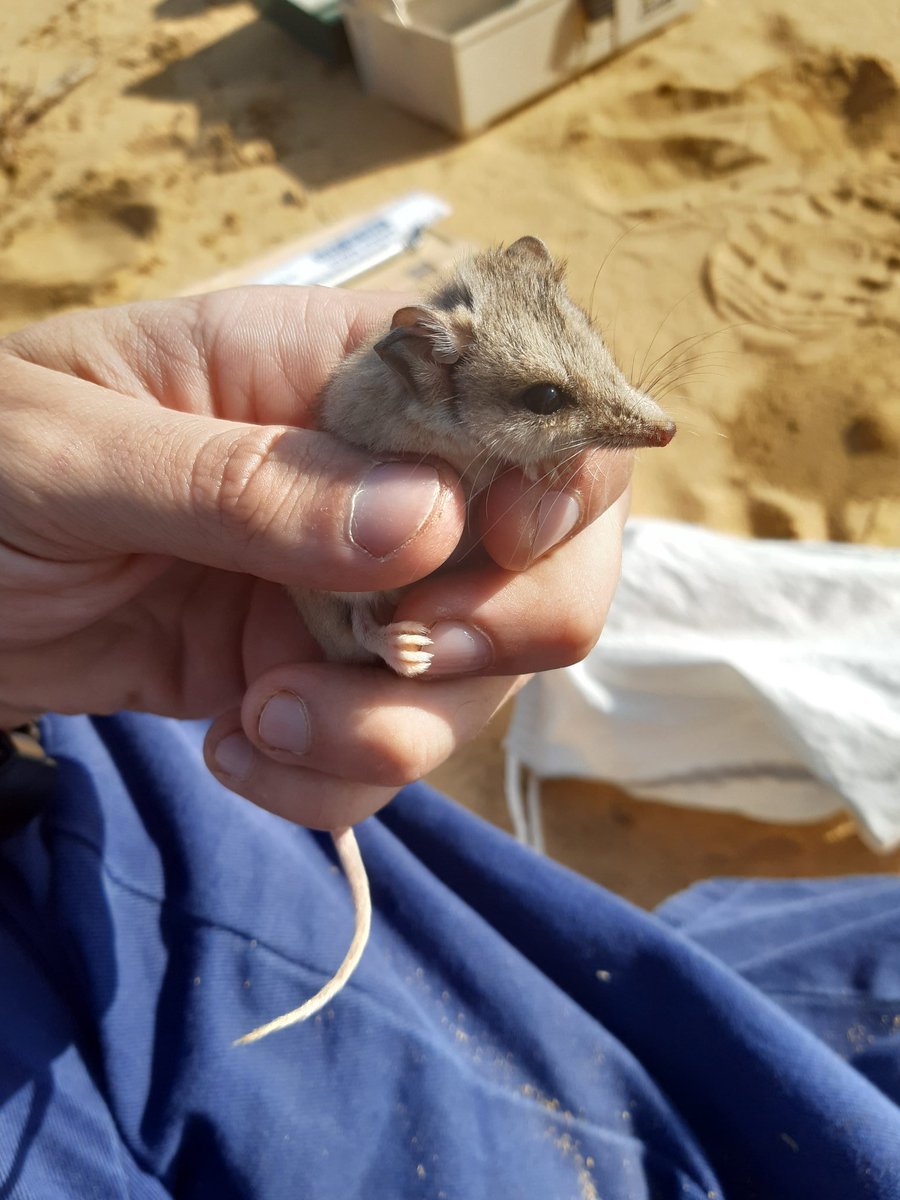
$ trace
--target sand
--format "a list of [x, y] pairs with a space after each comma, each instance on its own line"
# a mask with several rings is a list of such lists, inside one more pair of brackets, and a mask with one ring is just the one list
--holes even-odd
[[[638, 466], [634, 509], [750, 536], [813, 537], [896, 546], [900, 539], [900, 12], [885, 1], [705, 0], [693, 15], [465, 144], [363, 94], [351, 69], [323, 65], [245, 3], [179, 0], [5, 0], [0, 24], [0, 333], [63, 309], [173, 294], [279, 244], [415, 188], [433, 190], [454, 206], [445, 232], [479, 244], [535, 232], [569, 260], [573, 291], [596, 312], [623, 367], [652, 384], [679, 422], [680, 435], [666, 452], [647, 452]], [[548, 790], [548, 834], [551, 852], [645, 904], [693, 878], [716, 872], [821, 873], [897, 868], [900, 856], [877, 860], [841, 829], [773, 827], [638, 804], [612, 790], [557, 784]], [[501, 822], [501, 720], [434, 777], [466, 803]]]

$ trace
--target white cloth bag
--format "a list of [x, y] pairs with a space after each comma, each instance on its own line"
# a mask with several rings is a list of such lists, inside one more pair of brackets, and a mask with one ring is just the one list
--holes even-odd
[[[900, 844], [900, 551], [834, 544], [745, 540], [674, 522], [634, 519], [626, 528], [622, 579], [603, 637], [582, 664], [536, 677], [519, 696], [507, 740], [507, 791], [518, 833], [539, 846], [536, 780], [564, 777], [611, 780], [638, 797], [738, 813], [768, 821], [816, 821], [842, 808], [850, 811], [867, 843], [884, 852]], [[531, 773], [530, 820], [524, 815], [517, 783], [521, 766]]]

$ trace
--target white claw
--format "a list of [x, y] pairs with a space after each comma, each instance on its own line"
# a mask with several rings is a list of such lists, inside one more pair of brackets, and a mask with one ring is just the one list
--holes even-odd
[[405, 661], [400, 661], [389, 664], [396, 673], [401, 676], [407, 678], [414, 678], [423, 674], [428, 671], [431, 665], [431, 658], [429, 655], [426, 661], [412, 663]]
[[433, 656], [427, 648], [434, 645], [427, 627], [413, 622], [399, 622], [387, 627], [385, 631], [387, 635], [387, 645], [383, 656], [385, 661], [394, 671], [402, 676], [411, 678], [422, 674], [430, 668]]

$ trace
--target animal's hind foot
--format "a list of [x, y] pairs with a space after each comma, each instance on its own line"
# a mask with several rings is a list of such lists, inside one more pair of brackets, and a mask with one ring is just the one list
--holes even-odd
[[415, 622], [401, 621], [380, 628], [377, 646], [370, 643], [369, 648], [379, 655], [387, 665], [399, 675], [408, 678], [414, 678], [428, 671], [432, 662], [433, 654], [430, 648], [433, 644], [428, 627]]

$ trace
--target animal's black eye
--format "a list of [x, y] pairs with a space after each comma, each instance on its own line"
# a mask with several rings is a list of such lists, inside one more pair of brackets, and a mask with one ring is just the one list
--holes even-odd
[[549, 415], [572, 403], [571, 398], [567, 392], [553, 384], [547, 383], [540, 383], [530, 387], [521, 394], [520, 401], [524, 407], [537, 414], [544, 415]]

